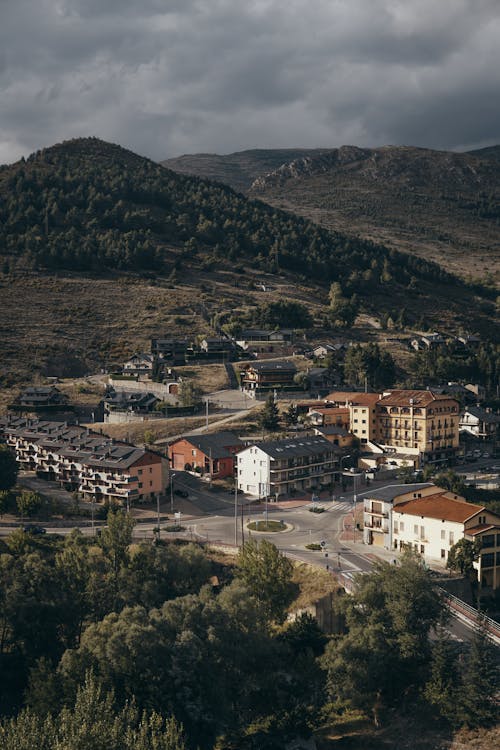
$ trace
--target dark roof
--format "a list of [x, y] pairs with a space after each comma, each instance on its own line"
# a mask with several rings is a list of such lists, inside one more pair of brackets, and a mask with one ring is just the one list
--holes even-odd
[[358, 497], [363, 496], [370, 499], [381, 500], [387, 502], [391, 502], [398, 496], [411, 492], [417, 492], [422, 489], [432, 486], [432, 483], [417, 483], [413, 484], [397, 484], [375, 489], [370, 489], [361, 493], [358, 493]]
[[103, 400], [107, 404], [126, 407], [135, 405], [142, 406], [153, 404], [161, 400], [156, 395], [150, 392], [144, 392], [136, 391], [132, 392], [124, 391], [119, 391], [108, 396]]
[[296, 372], [296, 367], [293, 362], [283, 361], [266, 361], [264, 362], [258, 362], [247, 365], [245, 369], [252, 369], [258, 372], [265, 371], [275, 371], [292, 372]]
[[28, 441], [59, 454], [96, 468], [100, 466], [108, 468], [128, 468], [149, 452], [125, 443], [117, 443], [112, 439], [83, 427], [75, 425], [69, 426], [64, 422], [22, 419], [7, 419], [0, 419], [0, 428], [3, 427], [6, 433], [24, 437]]
[[237, 435], [229, 431], [221, 431], [221, 432], [205, 435], [186, 436], [185, 438], [180, 438], [180, 441], [184, 439], [208, 456], [211, 455], [212, 458], [221, 458], [233, 455], [228, 449], [229, 447], [240, 446], [242, 448], [246, 445]]
[[325, 435], [337, 435], [345, 437], [349, 435], [349, 431], [341, 426], [337, 425], [327, 425], [325, 426], [316, 426], [313, 428], [315, 431]]
[[468, 413], [482, 421], [492, 424], [500, 424], [500, 415], [495, 414], [487, 411], [479, 407], [469, 406], [471, 407], [466, 407], [464, 411]]
[[305, 456], [314, 455], [327, 452], [333, 454], [337, 453], [338, 448], [321, 436], [306, 436], [272, 441], [265, 441], [254, 444], [271, 457], [279, 459], [280, 458]]

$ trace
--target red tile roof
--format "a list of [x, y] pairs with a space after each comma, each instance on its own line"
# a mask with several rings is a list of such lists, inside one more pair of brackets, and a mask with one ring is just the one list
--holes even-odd
[[373, 406], [380, 400], [381, 396], [379, 393], [349, 392], [333, 392], [326, 397], [326, 401], [334, 402], [340, 404], [346, 404], [346, 403], [363, 406]]
[[394, 508], [394, 512], [399, 512], [414, 516], [420, 516], [461, 523], [472, 517], [479, 512], [485, 510], [483, 506], [449, 498], [446, 492], [442, 492], [425, 497], [407, 501], [399, 504]]
[[380, 405], [385, 406], [409, 406], [412, 399], [414, 407], [428, 406], [436, 401], [443, 401], [456, 400], [448, 395], [443, 394], [435, 394], [431, 391], [425, 390], [393, 390], [384, 394], [380, 400]]
[[494, 530], [500, 530], [500, 524], [483, 524], [481, 525], [475, 526], [466, 530], [466, 534], [469, 535], [474, 536], [481, 533], [485, 531]]

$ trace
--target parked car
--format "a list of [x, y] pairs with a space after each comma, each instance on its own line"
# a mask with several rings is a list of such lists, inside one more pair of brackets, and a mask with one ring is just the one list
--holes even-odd
[[34, 535], [41, 535], [46, 533], [46, 529], [44, 527], [33, 525], [28, 525], [23, 528], [23, 532], [28, 533]]
[[182, 489], [175, 489], [174, 492], [174, 494], [178, 496], [183, 498], [187, 498], [188, 496], [188, 492]]

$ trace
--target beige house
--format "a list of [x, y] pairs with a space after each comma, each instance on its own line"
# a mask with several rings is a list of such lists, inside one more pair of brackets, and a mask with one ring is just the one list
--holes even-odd
[[326, 397], [326, 401], [332, 403], [338, 408], [344, 408], [349, 410], [349, 428], [353, 435], [359, 439], [361, 444], [365, 444], [374, 440], [377, 433], [377, 416], [376, 405], [382, 396], [378, 393], [346, 392], [339, 391], [331, 393]]
[[478, 561], [474, 565], [481, 586], [496, 589], [500, 587], [500, 517], [482, 506], [470, 503], [458, 495], [434, 487], [434, 492], [418, 498], [406, 499], [402, 496], [395, 498], [392, 513], [392, 528], [393, 548], [401, 550], [409, 548], [417, 552], [430, 562], [446, 564], [451, 547], [463, 538], [480, 541], [480, 549]]

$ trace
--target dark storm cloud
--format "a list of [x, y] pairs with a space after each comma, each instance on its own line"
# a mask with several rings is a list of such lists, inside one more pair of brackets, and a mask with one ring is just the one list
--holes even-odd
[[500, 11], [496, 0], [198, 0], [0, 0], [0, 162], [10, 161], [37, 148], [77, 135], [97, 135], [158, 159], [184, 152], [203, 151], [225, 152], [251, 147], [367, 145], [402, 143], [447, 148], [465, 148], [499, 141]]

